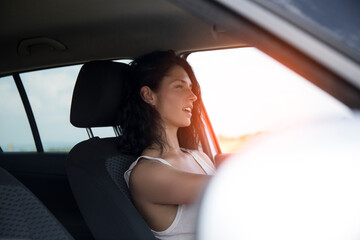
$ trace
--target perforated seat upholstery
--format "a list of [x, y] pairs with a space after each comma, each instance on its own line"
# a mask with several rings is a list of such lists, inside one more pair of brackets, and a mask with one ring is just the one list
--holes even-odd
[[[97, 239], [155, 239], [147, 225], [131, 202], [129, 193], [123, 175], [136, 157], [122, 154], [117, 137], [105, 138], [95, 137], [77, 144], [69, 153], [67, 170], [70, 184], [79, 207], [93, 235]], [[120, 125], [119, 115], [123, 106], [123, 92], [129, 77], [129, 65], [107, 61], [95, 61], [85, 64], [81, 69], [74, 89], [70, 120], [74, 126], [86, 128], [112, 126]]]
[[53, 240], [69, 240], [74, 239], [66, 230], [49, 211], [27, 188], [5, 170], [0, 167], [0, 239], [32, 239], [36, 240], [40, 239]]

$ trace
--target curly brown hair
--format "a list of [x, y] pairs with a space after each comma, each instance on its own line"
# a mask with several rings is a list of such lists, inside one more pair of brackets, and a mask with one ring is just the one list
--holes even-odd
[[127, 103], [121, 116], [122, 122], [122, 128], [123, 134], [120, 138], [120, 145], [123, 152], [129, 154], [140, 155], [143, 150], [154, 144], [160, 147], [161, 153], [167, 144], [163, 138], [164, 134], [164, 130], [161, 117], [159, 113], [142, 99], [140, 95], [140, 89], [144, 86], [148, 86], [153, 92], [157, 91], [163, 78], [171, 68], [177, 65], [183, 68], [187, 73], [193, 85], [192, 90], [197, 98], [193, 107], [191, 124], [187, 127], [181, 127], [178, 131], [178, 136], [180, 147], [191, 149], [199, 149], [199, 130], [201, 126], [201, 92], [199, 84], [189, 63], [184, 59], [176, 55], [174, 51], [170, 50], [168, 51], [156, 51], [138, 58], [131, 63], [132, 71], [132, 78], [127, 90]]

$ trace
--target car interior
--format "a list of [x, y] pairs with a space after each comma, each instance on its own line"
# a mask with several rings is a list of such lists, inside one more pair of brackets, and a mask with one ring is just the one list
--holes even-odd
[[[178, 55], [185, 58], [193, 52], [235, 48], [255, 47], [299, 74], [353, 110], [360, 109], [359, 62], [357, 56], [337, 49], [337, 54], [356, 70], [349, 79], [343, 72], [314, 57], [234, 8], [219, 1], [139, 0], [128, 1], [118, 0], [91, 1], [77, 0], [47, 1], [43, 0], [35, 1], [0, 1], [0, 82], [6, 79], [13, 82], [25, 113], [34, 147], [32, 151], [11, 150], [11, 146], [0, 145], [0, 239], [155, 239], [150, 230], [132, 203], [123, 175], [136, 156], [122, 154], [117, 141], [117, 136], [121, 135], [121, 124], [119, 116], [125, 103], [122, 97], [126, 89], [129, 67], [125, 62], [152, 51], [173, 49]], [[34, 104], [24, 76], [28, 73], [70, 66], [79, 66], [68, 116], [68, 122], [81, 131], [85, 136], [68, 151], [49, 151], [45, 146], [35, 111], [42, 103]], [[202, 149], [217, 166], [233, 154], [221, 150], [204, 105], [204, 112], [200, 143]], [[107, 126], [113, 130], [110, 137], [99, 137], [93, 130]], [[260, 9], [276, 14], [258, 1], [247, 1]], [[1, 109], [1, 126], [7, 117], [7, 112]], [[56, 125], [51, 126], [53, 135], [61, 135]], [[1, 108], [13, 100], [2, 98]], [[322, 38], [312, 37], [320, 42]], [[19, 140], [24, 133], [20, 131]]]

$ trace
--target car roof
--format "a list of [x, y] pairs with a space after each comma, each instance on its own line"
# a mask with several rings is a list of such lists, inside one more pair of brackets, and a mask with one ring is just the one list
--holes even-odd
[[54, 0], [50, 1], [44, 0], [33, 1], [20, 0], [16, 1], [0, 1], [0, 22], [1, 26], [0, 37], [0, 76], [16, 72], [20, 72], [42, 68], [80, 63], [96, 59], [133, 58], [153, 50], [172, 49], [179, 53], [197, 50], [220, 48], [246, 45], [240, 41], [233, 39], [215, 26], [193, 16], [166, 0], [134, 0], [130, 1], [118, 0], [105, 0], [101, 1], [93, 0]]

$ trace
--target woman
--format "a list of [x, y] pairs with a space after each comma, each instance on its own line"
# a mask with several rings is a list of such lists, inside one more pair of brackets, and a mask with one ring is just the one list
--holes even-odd
[[194, 239], [197, 209], [196, 202], [200, 194], [214, 172], [215, 168], [210, 159], [203, 153], [197, 150], [199, 146], [199, 139], [197, 128], [200, 124], [200, 87], [189, 64], [183, 59], [177, 57], [173, 51], [159, 51], [144, 56], [136, 60], [132, 64], [134, 76], [132, 88], [125, 111], [123, 129], [122, 147], [126, 149], [129, 153], [141, 155], [130, 167], [124, 176], [129, 187], [134, 204], [158, 239]]

